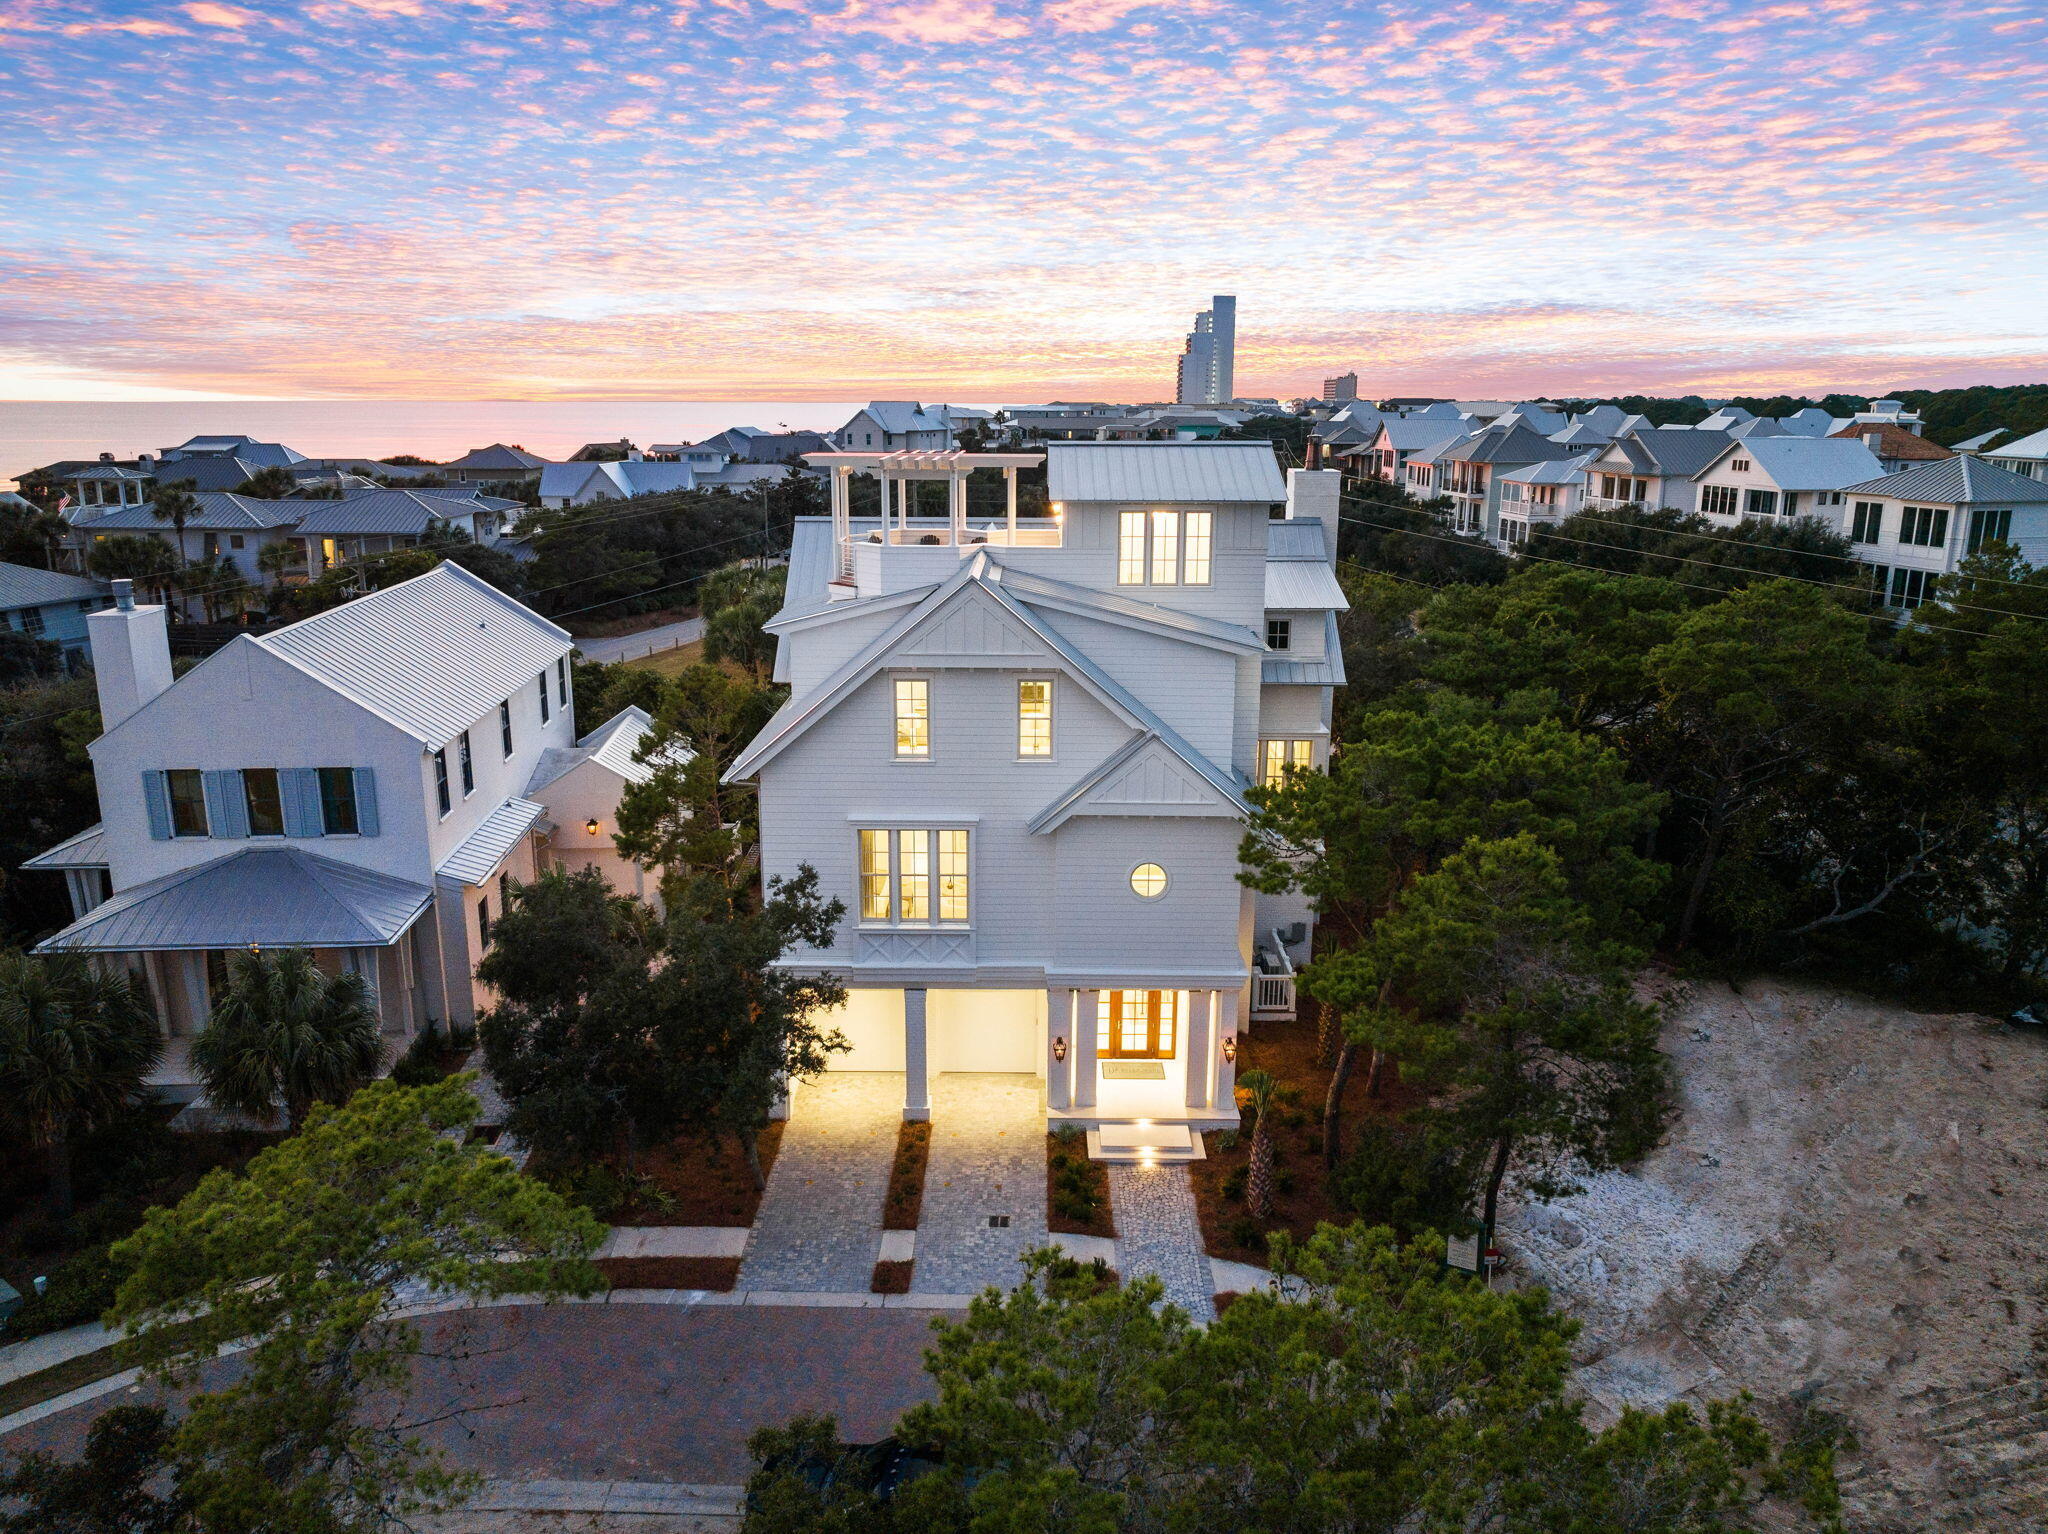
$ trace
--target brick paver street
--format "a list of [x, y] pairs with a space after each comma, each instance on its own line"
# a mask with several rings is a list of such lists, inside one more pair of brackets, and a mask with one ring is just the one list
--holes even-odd
[[1153, 1166], [1113, 1164], [1108, 1167], [1113, 1212], [1118, 1232], [1122, 1275], [1126, 1280], [1149, 1274], [1157, 1275], [1165, 1285], [1166, 1297], [1200, 1323], [1214, 1320], [1213, 1277], [1200, 1232], [1190, 1176], [1184, 1165]]
[[[426, 1352], [461, 1356], [421, 1360], [412, 1406], [423, 1417], [459, 1400], [472, 1409], [427, 1431], [462, 1467], [519, 1480], [626, 1481], [727, 1485], [742, 1483], [750, 1469], [744, 1442], [753, 1430], [803, 1412], [831, 1412], [850, 1442], [884, 1437], [903, 1410], [932, 1394], [920, 1363], [930, 1339], [930, 1311], [666, 1306], [622, 1304], [496, 1308], [423, 1317]], [[43, 1447], [74, 1456], [93, 1417], [118, 1402], [152, 1398], [122, 1390], [44, 1419], [0, 1439], [0, 1460]], [[215, 1366], [214, 1381], [236, 1366]]]
[[[1018, 1282], [1020, 1254], [1047, 1241], [1045, 1126], [1040, 1084], [1034, 1076], [1001, 1074], [947, 1073], [933, 1078], [932, 1137], [912, 1278], [914, 1292], [971, 1295], [990, 1284], [1008, 1288]], [[991, 1226], [991, 1216], [1007, 1220], [1007, 1225]]]
[[864, 1293], [869, 1290], [880, 1241], [881, 1208], [902, 1114], [904, 1077], [894, 1073], [832, 1072], [800, 1085], [740, 1271], [738, 1288], [751, 1291]]

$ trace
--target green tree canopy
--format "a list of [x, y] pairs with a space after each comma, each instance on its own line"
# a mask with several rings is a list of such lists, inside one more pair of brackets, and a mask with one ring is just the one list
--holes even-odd
[[227, 955], [227, 980], [207, 1022], [193, 1040], [189, 1056], [215, 1106], [243, 1113], [261, 1122], [282, 1106], [290, 1125], [299, 1126], [314, 1103], [341, 1101], [374, 1076], [385, 1052], [378, 1019], [362, 976], [352, 972], [326, 975], [306, 949], [250, 950]]

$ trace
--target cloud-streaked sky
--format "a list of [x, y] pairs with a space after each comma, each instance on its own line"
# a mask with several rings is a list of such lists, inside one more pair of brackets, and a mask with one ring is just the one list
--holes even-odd
[[2048, 9], [2038, 0], [1397, 0], [567, 0], [320, 0], [257, 4], [0, 0], [0, 397], [788, 398], [1161, 399], [1190, 316], [1217, 290], [1240, 296], [1239, 391], [1293, 394], [1355, 367], [1368, 394], [1879, 388], [2048, 379]]

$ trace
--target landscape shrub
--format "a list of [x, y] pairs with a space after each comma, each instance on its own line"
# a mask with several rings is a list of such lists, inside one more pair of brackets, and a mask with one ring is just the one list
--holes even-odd
[[106, 1245], [91, 1247], [57, 1263], [50, 1273], [42, 1295], [28, 1294], [23, 1306], [6, 1325], [4, 1340], [16, 1341], [97, 1321], [111, 1307], [125, 1271], [110, 1258]]
[[1390, 1226], [1405, 1240], [1423, 1229], [1450, 1235], [1463, 1234], [1478, 1227], [1470, 1214], [1479, 1170], [1470, 1152], [1417, 1130], [1400, 1128], [1379, 1120], [1367, 1120], [1358, 1126], [1352, 1151], [1332, 1175], [1333, 1199], [1371, 1224]]

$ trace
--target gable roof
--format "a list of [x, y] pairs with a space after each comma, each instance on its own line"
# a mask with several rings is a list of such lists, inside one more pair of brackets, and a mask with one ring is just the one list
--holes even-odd
[[371, 947], [392, 944], [424, 912], [433, 897], [429, 887], [292, 847], [252, 847], [170, 873], [122, 891], [37, 946], [37, 951], [145, 951], [285, 947]]
[[1581, 478], [1587, 465], [1591, 460], [1591, 454], [1582, 454], [1569, 458], [1540, 462], [1499, 475], [1501, 481], [1528, 484], [1570, 484]]
[[926, 408], [916, 401], [870, 401], [861, 413], [867, 414], [885, 433], [904, 434], [915, 432], [945, 432], [950, 430], [949, 421], [943, 407]]
[[[193, 493], [200, 509], [185, 521], [187, 531], [239, 531], [295, 527], [310, 506], [322, 503], [293, 500], [265, 500], [219, 491], [202, 491]], [[157, 518], [148, 503], [110, 510], [106, 514], [80, 523], [80, 527], [95, 533], [134, 530], [170, 533], [174, 530], [170, 520]]]
[[447, 463], [442, 467], [478, 469], [529, 469], [543, 466], [549, 461], [518, 448], [501, 443], [495, 443], [485, 447], [472, 450], [462, 457]]
[[1058, 502], [1113, 502], [1132, 501], [1282, 504], [1288, 496], [1272, 443], [1262, 441], [1196, 442], [1053, 442], [1046, 444], [1048, 499]]
[[2025, 458], [2048, 458], [2048, 428], [2011, 442], [2006, 443], [1992, 450], [1997, 456]]
[[1384, 418], [1380, 424], [1387, 446], [1396, 451], [1411, 451], [1432, 447], [1465, 435], [1463, 423], [1454, 415], [1449, 418], [1421, 417]]
[[[1871, 470], [1881, 468], [1877, 459], [1860, 440], [1782, 436], [1726, 440], [1715, 463], [1739, 450], [1782, 491], [1836, 490], [1873, 477]], [[1698, 474], [1707, 473], [1715, 464], [1710, 464]]]
[[433, 522], [469, 519], [483, 507], [479, 499], [438, 495], [431, 491], [381, 489], [336, 500], [304, 502], [296, 531], [303, 536], [420, 536]]
[[435, 750], [539, 676], [574, 647], [569, 634], [450, 560], [430, 571], [264, 635], [241, 637], [323, 682]]
[[1843, 487], [1845, 492], [1955, 505], [1978, 503], [2048, 503], [2048, 484], [2010, 471], [1968, 455], [1956, 455], [1943, 460], [1920, 464], [1888, 475]]
[[1239, 817], [1249, 812], [1245, 803], [1234, 789], [1226, 790], [1200, 771], [1160, 735], [1149, 731], [1128, 742], [1059, 795], [1026, 825], [1032, 834], [1050, 834], [1075, 815]]
[[1732, 441], [1725, 433], [1683, 428], [1643, 428], [1616, 438], [1614, 445], [1631, 465], [1646, 472], [1666, 477], [1691, 476], [1711, 464]]
[[1492, 426], [1438, 456], [1438, 461], [1461, 461], [1496, 464], [1524, 464], [1575, 456], [1576, 449], [1557, 443], [1518, 420], [1510, 424]]
[[98, 602], [106, 597], [108, 589], [103, 583], [93, 579], [22, 565], [0, 562], [0, 610], [13, 610], [57, 602], [86, 601]]
[[[629, 783], [643, 783], [653, 776], [655, 765], [637, 759], [637, 752], [652, 728], [652, 717], [637, 706], [628, 706], [568, 748], [551, 747], [543, 752], [524, 790], [531, 797], [585, 763], [593, 760]], [[692, 754], [677, 746], [685, 761]]]

